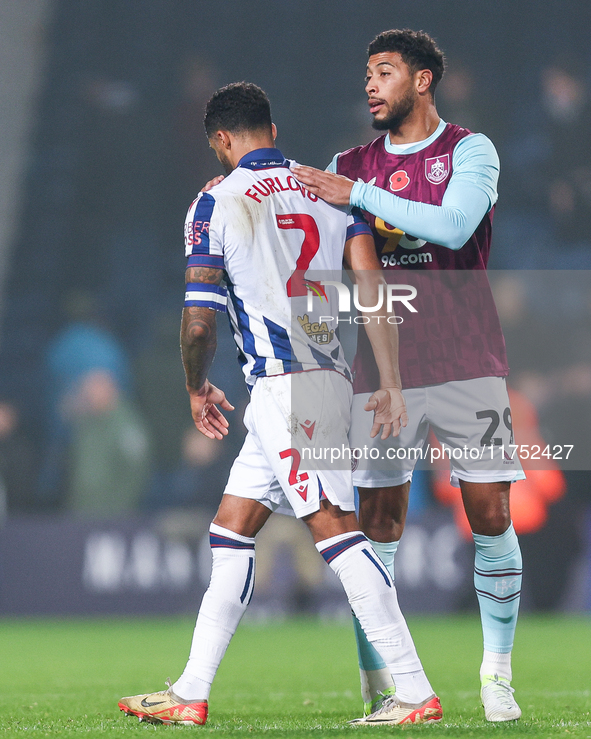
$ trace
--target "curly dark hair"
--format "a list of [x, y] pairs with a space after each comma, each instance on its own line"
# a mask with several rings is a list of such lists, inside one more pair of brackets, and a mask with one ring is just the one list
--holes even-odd
[[271, 130], [272, 123], [269, 99], [264, 91], [254, 83], [236, 82], [225, 86], [216, 91], [206, 105], [204, 120], [206, 133], [209, 139], [217, 130], [226, 130], [232, 133], [265, 129]]
[[409, 69], [411, 74], [423, 69], [428, 69], [434, 74], [429, 90], [433, 96], [436, 87], [445, 72], [445, 58], [443, 53], [438, 47], [434, 39], [423, 31], [414, 31], [410, 29], [395, 29], [379, 33], [368, 46], [368, 57], [383, 52], [398, 52]]

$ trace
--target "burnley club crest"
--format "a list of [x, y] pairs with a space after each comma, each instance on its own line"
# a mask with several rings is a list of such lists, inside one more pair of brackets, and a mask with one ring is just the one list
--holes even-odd
[[436, 157], [432, 157], [425, 160], [425, 175], [428, 181], [436, 185], [441, 183], [448, 177], [450, 170], [449, 154], [445, 154]]

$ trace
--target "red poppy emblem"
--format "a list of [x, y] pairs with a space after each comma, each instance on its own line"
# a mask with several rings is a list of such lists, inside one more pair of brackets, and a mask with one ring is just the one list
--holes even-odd
[[391, 175], [389, 180], [389, 184], [390, 188], [393, 192], [397, 192], [402, 190], [407, 187], [410, 182], [410, 178], [405, 170], [398, 170]]

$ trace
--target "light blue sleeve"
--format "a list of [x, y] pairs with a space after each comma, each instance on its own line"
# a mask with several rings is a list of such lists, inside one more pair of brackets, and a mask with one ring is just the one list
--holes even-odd
[[440, 206], [405, 199], [378, 187], [358, 182], [353, 185], [349, 204], [362, 208], [412, 236], [455, 250], [460, 249], [474, 232], [484, 216], [497, 201], [497, 184], [499, 172], [499, 159], [492, 142], [482, 134], [474, 134], [466, 137], [457, 144], [452, 155], [453, 173]]

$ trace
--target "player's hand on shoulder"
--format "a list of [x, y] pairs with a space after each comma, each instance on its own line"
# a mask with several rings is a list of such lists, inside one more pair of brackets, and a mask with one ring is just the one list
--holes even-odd
[[214, 178], [208, 181], [204, 187], [199, 192], [207, 192], [217, 185], [221, 183], [224, 179], [224, 175], [219, 175]]
[[364, 408], [368, 412], [374, 411], [374, 420], [370, 433], [370, 437], [373, 438], [377, 436], [381, 428], [381, 439], [384, 440], [391, 436], [398, 436], [402, 427], [406, 427], [408, 419], [404, 397], [400, 389], [396, 387], [384, 388], [378, 390], [372, 394]]
[[335, 205], [342, 206], [348, 205], [350, 200], [350, 195], [353, 185], [353, 181], [344, 176], [293, 163], [290, 167], [292, 172], [298, 181], [304, 185], [310, 192], [318, 196], [327, 202]]
[[206, 380], [202, 388], [198, 391], [192, 388], [188, 388], [193, 419], [198, 430], [208, 438], [222, 440], [228, 433], [229, 423], [217, 406], [229, 411], [234, 409], [227, 399], [224, 392]]

